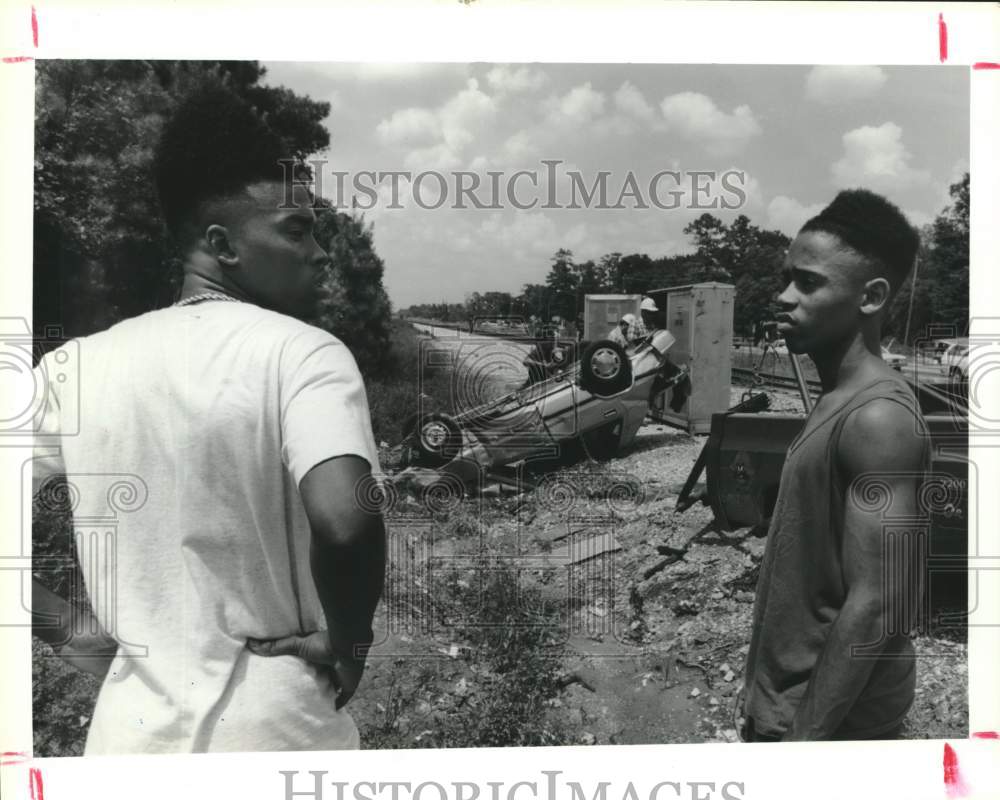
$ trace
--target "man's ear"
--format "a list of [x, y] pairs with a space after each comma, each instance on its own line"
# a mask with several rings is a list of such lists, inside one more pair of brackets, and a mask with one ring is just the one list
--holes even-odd
[[882, 277], [879, 277], [866, 282], [860, 310], [863, 314], [870, 315], [877, 313], [887, 306], [891, 295], [891, 290], [888, 280]]
[[232, 268], [239, 265], [239, 258], [232, 246], [227, 228], [221, 225], [213, 224], [206, 229], [205, 238], [211, 252], [223, 267]]

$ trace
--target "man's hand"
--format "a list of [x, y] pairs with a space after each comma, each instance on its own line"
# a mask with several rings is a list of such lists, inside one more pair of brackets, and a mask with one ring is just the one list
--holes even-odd
[[113, 639], [102, 632], [95, 634], [79, 634], [74, 636], [64, 645], [54, 649], [60, 658], [72, 666], [103, 680], [117, 652], [118, 643]]
[[248, 639], [248, 647], [254, 654], [267, 657], [289, 655], [297, 657], [315, 665], [327, 668], [330, 677], [337, 691], [335, 706], [337, 710], [345, 706], [354, 694], [360, 682], [365, 664], [365, 657], [352, 657], [353, 645], [347, 644], [337, 652], [332, 645], [327, 631], [317, 631], [304, 636], [291, 636], [273, 640]]

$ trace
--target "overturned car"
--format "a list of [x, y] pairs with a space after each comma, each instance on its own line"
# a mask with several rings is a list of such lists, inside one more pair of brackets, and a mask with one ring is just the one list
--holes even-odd
[[[533, 372], [524, 386], [497, 399], [453, 415], [437, 412], [418, 414], [404, 428], [405, 466], [437, 469], [440, 473], [453, 475], [467, 485], [475, 485], [483, 477], [519, 462], [557, 457], [568, 441], [581, 440], [590, 456], [604, 459], [631, 443], [646, 417], [652, 397], [671, 386], [681, 388], [688, 379], [687, 371], [673, 364], [666, 353], [675, 342], [673, 335], [661, 329], [628, 349], [608, 339], [578, 345], [570, 357], [561, 358], [542, 373]], [[683, 402], [684, 392], [674, 392], [679, 402]]]

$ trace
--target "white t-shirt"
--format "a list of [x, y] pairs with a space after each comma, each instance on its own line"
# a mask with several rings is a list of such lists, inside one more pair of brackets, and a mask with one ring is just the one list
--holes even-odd
[[[320, 329], [246, 303], [211, 301], [150, 312], [78, 341], [79, 369], [62, 369], [65, 379], [49, 382], [36, 452], [35, 488], [52, 473], [66, 473], [71, 487], [78, 552], [89, 594], [99, 620], [121, 645], [101, 690], [87, 740], [86, 754], [336, 749], [358, 747], [358, 731], [347, 711], [335, 711], [335, 691], [323, 673], [299, 658], [254, 656], [245, 646], [248, 637], [267, 639], [326, 628], [309, 565], [310, 531], [297, 486], [314, 465], [337, 455], [358, 454], [379, 471], [367, 400], [356, 362], [344, 344]], [[59, 350], [48, 354], [36, 370], [54, 374]]]

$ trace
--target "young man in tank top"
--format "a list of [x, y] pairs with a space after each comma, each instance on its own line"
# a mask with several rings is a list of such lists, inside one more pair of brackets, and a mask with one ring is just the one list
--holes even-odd
[[918, 490], [929, 462], [929, 440], [914, 396], [902, 377], [880, 359], [881, 329], [892, 299], [913, 266], [919, 237], [896, 207], [871, 191], [842, 191], [824, 211], [806, 223], [788, 250], [784, 263], [786, 287], [779, 297], [778, 325], [790, 352], [810, 355], [820, 376], [823, 390], [803, 429], [788, 451], [761, 568], [746, 672], [745, 741], [795, 741], [895, 737], [913, 700], [915, 680], [914, 650], [907, 634], [916, 612], [921, 567], [916, 556], [886, 556], [884, 520], [889, 516], [919, 518]]

